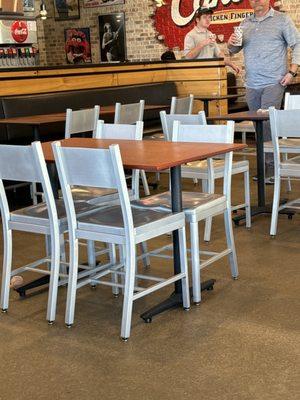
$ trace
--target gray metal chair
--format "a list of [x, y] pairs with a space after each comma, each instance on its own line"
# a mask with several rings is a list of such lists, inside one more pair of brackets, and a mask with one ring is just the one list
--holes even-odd
[[[244, 203], [232, 206], [232, 211], [245, 208], [246, 216], [246, 227], [251, 228], [250, 189], [249, 163], [246, 159], [240, 161], [234, 161], [232, 165], [232, 175], [243, 174], [244, 180], [244, 187], [245, 199]], [[205, 113], [202, 111], [197, 115], [168, 115], [163, 111], [160, 113], [163, 130], [166, 140], [172, 140], [172, 130], [174, 121], [178, 121], [183, 125], [206, 125]], [[182, 177], [192, 179], [196, 184], [198, 180], [202, 180], [202, 192], [208, 192], [208, 185], [209, 175], [207, 161], [205, 160], [188, 163], [182, 167]], [[224, 179], [224, 160], [221, 158], [217, 158], [213, 160], [214, 166], [214, 174], [210, 181], [211, 189], [214, 192], [215, 179]], [[208, 219], [205, 225], [205, 230], [204, 237], [205, 241], [210, 241], [211, 234], [212, 220]], [[209, 129], [213, 125], [209, 125]]]
[[[143, 121], [144, 113], [145, 101], [141, 99], [139, 103], [126, 104], [116, 103], [115, 108], [115, 113], [114, 124], [134, 124], [138, 121]], [[141, 170], [140, 175], [142, 182], [145, 195], [150, 195], [150, 192], [145, 171]]]
[[79, 133], [92, 132], [94, 137], [100, 112], [100, 108], [97, 104], [94, 108], [78, 110], [73, 111], [73, 110], [68, 108], [66, 111], [65, 135], [65, 138], [70, 138], [71, 136]]
[[[53, 146], [54, 154], [68, 215], [70, 246], [70, 265], [66, 315], [65, 321], [68, 327], [73, 324], [77, 288], [89, 283], [92, 281], [101, 284], [120, 287], [124, 286], [124, 295], [121, 334], [122, 339], [127, 340], [130, 335], [133, 301], [175, 282], [181, 280], [183, 288], [183, 308], [190, 308], [185, 237], [185, 219], [183, 213], [171, 213], [132, 209], [129, 198], [120, 152], [118, 145], [113, 145], [106, 149], [86, 149], [61, 147], [57, 141]], [[136, 245], [143, 241], [151, 239], [174, 230], [179, 230], [181, 253], [181, 273], [166, 279], [142, 275], [137, 277], [156, 282], [153, 286], [145, 288], [135, 287], [136, 271]], [[78, 282], [77, 278], [78, 270], [78, 239], [92, 240], [122, 245], [124, 257], [124, 264], [111, 265], [89, 279]], [[117, 189], [120, 197], [120, 206], [113, 206], [102, 209], [86, 218], [77, 218], [75, 214], [71, 188], [72, 185], [79, 185]], [[124, 285], [102, 279], [110, 273], [126, 276]], [[79, 157], [82, 163], [77, 163]]]
[[191, 94], [189, 96], [185, 97], [179, 97], [173, 96], [171, 100], [171, 103], [170, 114], [192, 114], [194, 102], [194, 96], [195, 95]]
[[[289, 154], [299, 153], [299, 149], [300, 145], [299, 139], [281, 137], [279, 140], [279, 146], [280, 152], [284, 161], [287, 161]], [[292, 95], [289, 93], [285, 93], [284, 110], [296, 110], [294, 109], [300, 110], [300, 95]], [[273, 152], [273, 144], [272, 140], [264, 143], [264, 152], [268, 153]], [[286, 178], [287, 184], [287, 191], [292, 191], [291, 182], [291, 178]]]
[[[65, 283], [66, 275], [66, 264], [60, 261], [60, 255], [64, 248], [62, 241], [63, 233], [67, 231], [67, 222], [65, 209], [62, 199], [55, 202], [40, 142], [35, 142], [30, 146], [22, 146], [0, 145], [0, 203], [2, 220], [4, 245], [3, 270], [1, 296], [1, 307], [3, 311], [7, 311], [9, 304], [10, 278], [25, 271], [32, 271], [42, 274], [50, 275], [50, 281], [47, 311], [47, 320], [52, 323], [55, 319], [58, 281], [60, 266], [63, 266], [60, 284]], [[13, 230], [46, 235], [46, 244], [47, 256], [12, 271], [12, 234]], [[2, 180], [6, 180], [41, 183], [45, 202], [18, 210], [10, 212]], [[85, 213], [98, 208], [83, 202], [75, 202], [76, 213]], [[39, 269], [42, 264], [49, 265], [49, 270]]]
[[[299, 110], [277, 110], [272, 106], [269, 110], [274, 158], [274, 189], [272, 215], [270, 234], [271, 236], [275, 236], [277, 232], [278, 218], [279, 211], [285, 208], [300, 210], [300, 199], [293, 200], [281, 205], [280, 204], [280, 197], [281, 179], [300, 179], [300, 156], [296, 156], [288, 159], [281, 160], [280, 154], [288, 149], [294, 153], [300, 153], [300, 145], [292, 147], [290, 145], [291, 141], [298, 141], [300, 144], [300, 114]], [[281, 139], [283, 136], [285, 141], [289, 141], [289, 145], [285, 147]]]
[[[190, 227], [192, 268], [193, 278], [193, 301], [198, 304], [201, 300], [200, 270], [210, 265], [224, 256], [228, 256], [231, 269], [232, 277], [236, 279], [238, 275], [238, 267], [231, 220], [231, 187], [232, 165], [232, 152], [225, 155], [224, 168], [223, 194], [216, 194], [210, 189], [208, 193], [190, 192], [183, 192], [183, 208], [186, 219]], [[196, 125], [192, 131], [189, 125], [183, 125], [179, 122], [175, 120], [173, 132], [173, 141], [221, 143], [233, 143], [234, 131], [234, 122], [230, 121], [225, 125]], [[202, 255], [211, 256], [202, 262], [199, 256], [199, 235], [198, 226], [200, 221], [219, 215], [224, 214], [225, 229], [227, 244], [227, 248], [220, 252], [201, 252]], [[171, 210], [171, 201], [169, 192], [158, 194], [133, 203], [135, 207], [156, 210]], [[214, 168], [212, 160], [208, 159], [208, 173], [212, 177], [214, 173]], [[163, 248], [154, 250], [153, 254], [159, 257], [161, 252], [169, 248], [165, 245]]]

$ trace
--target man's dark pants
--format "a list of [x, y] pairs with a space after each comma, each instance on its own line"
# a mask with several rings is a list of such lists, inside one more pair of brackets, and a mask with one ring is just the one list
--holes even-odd
[[[267, 109], [272, 106], [277, 109], [281, 109], [282, 100], [285, 88], [281, 84], [277, 84], [257, 89], [247, 88], [246, 93], [246, 100], [250, 111], [256, 111], [259, 109]], [[274, 159], [272, 153], [265, 153], [265, 171], [266, 177], [273, 176], [274, 168]], [[271, 131], [269, 122], [264, 122], [263, 133], [264, 131], [264, 141], [271, 141]]]

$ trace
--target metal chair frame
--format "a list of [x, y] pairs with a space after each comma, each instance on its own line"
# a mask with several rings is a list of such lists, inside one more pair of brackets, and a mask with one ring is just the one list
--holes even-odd
[[[52, 145], [67, 211], [68, 219], [70, 243], [70, 266], [65, 323], [69, 326], [73, 324], [77, 289], [91, 282], [117, 287], [124, 287], [124, 296], [121, 329], [121, 338], [127, 340], [130, 335], [133, 300], [134, 301], [181, 279], [183, 290], [183, 308], [189, 308], [190, 304], [189, 296], [188, 275], [185, 242], [185, 222], [184, 213], [171, 214], [167, 213], [152, 214], [145, 210], [137, 216], [131, 207], [119, 147], [118, 145], [113, 145], [106, 149], [86, 149], [61, 147], [59, 142]], [[137, 276], [136, 271], [136, 244], [137, 244], [174, 230], [179, 230], [181, 253], [181, 273], [166, 279], [141, 275]], [[112, 264], [90, 278], [78, 282], [77, 278], [78, 270], [78, 239], [92, 240], [121, 245], [123, 249], [124, 261], [116, 265]], [[105, 187], [118, 190], [120, 198], [120, 206], [115, 206], [100, 210], [88, 219], [77, 219], [75, 214], [71, 188], [72, 185], [84, 185], [96, 187]], [[121, 275], [125, 278], [124, 285], [113, 281], [106, 281], [101, 278], [111, 273]], [[137, 277], [143, 279], [149, 279], [156, 283], [152, 286], [147, 288], [135, 287], [135, 281]], [[136, 225], [136, 218], [145, 222]], [[78, 166], [78, 156], [82, 160]], [[120, 271], [124, 264], [124, 271]]]
[[281, 179], [300, 179], [300, 156], [296, 156], [291, 158], [286, 158], [282, 160], [280, 156], [283, 151], [290, 150], [286, 153], [300, 153], [300, 146], [296, 147], [287, 146], [285, 149], [280, 138], [285, 138], [284, 140], [289, 141], [294, 139], [299, 141], [300, 137], [300, 132], [299, 128], [300, 124], [300, 113], [298, 109], [289, 110], [277, 110], [272, 106], [269, 110], [271, 129], [274, 158], [274, 189], [272, 215], [270, 231], [270, 236], [275, 236], [277, 232], [278, 218], [279, 211], [286, 208], [290, 208], [300, 210], [300, 199], [292, 200], [280, 205], [280, 197]]
[[[228, 256], [231, 269], [231, 274], [235, 280], [238, 276], [238, 267], [231, 220], [231, 199], [232, 151], [224, 156], [225, 164], [224, 168], [223, 195], [215, 195], [210, 185], [209, 189], [209, 193], [187, 192], [183, 192], [183, 210], [185, 214], [186, 220], [190, 227], [192, 272], [193, 276], [193, 301], [198, 304], [201, 300], [201, 291], [200, 270], [210, 265], [225, 256]], [[215, 125], [211, 126], [203, 125], [197, 125], [192, 131], [189, 125], [182, 125], [179, 121], [175, 121], [173, 131], [173, 141], [196, 142], [227, 143], [232, 143], [234, 135], [234, 122], [230, 121], [225, 125]], [[199, 252], [199, 234], [198, 225], [200, 221], [219, 215], [224, 214], [225, 229], [227, 244], [227, 248], [221, 252], [203, 251]], [[138, 208], [146, 208], [156, 210], [171, 210], [170, 192], [167, 192], [146, 198], [134, 203], [134, 206]], [[171, 246], [167, 245], [148, 253], [152, 256], [167, 258], [170, 256], [164, 253]], [[214, 174], [214, 168], [212, 159], [208, 159], [208, 173], [211, 178], [209, 182], [211, 181]], [[200, 261], [200, 254], [210, 258]]]

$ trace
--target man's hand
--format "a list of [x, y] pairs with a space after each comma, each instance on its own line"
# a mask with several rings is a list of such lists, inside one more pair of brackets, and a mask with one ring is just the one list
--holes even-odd
[[204, 47], [208, 45], [212, 44], [216, 42], [216, 40], [214, 37], [210, 37], [205, 39], [199, 43], [199, 47], [203, 48]]
[[287, 86], [292, 82], [293, 78], [293, 76], [288, 72], [283, 78], [280, 82], [281, 85], [283, 86]]
[[235, 46], [239, 46], [238, 42], [239, 40], [236, 34], [234, 32], [230, 37], [228, 41], [228, 45]]
[[230, 65], [233, 70], [238, 74], [240, 74], [241, 70], [241, 68], [235, 64], [233, 63]]

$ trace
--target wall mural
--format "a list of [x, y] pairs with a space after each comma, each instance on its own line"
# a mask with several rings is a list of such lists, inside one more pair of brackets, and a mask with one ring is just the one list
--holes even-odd
[[[212, 19], [212, 23], [209, 30], [216, 34], [219, 42], [227, 41], [233, 30], [233, 26], [237, 25], [247, 17], [251, 15], [253, 11], [250, 6], [249, 0], [154, 0], [157, 6], [154, 18], [155, 27], [158, 34], [158, 38], [163, 40], [166, 45], [170, 48], [178, 47], [183, 50], [184, 37], [194, 26], [193, 18], [196, 11], [200, 6], [203, 8], [211, 8], [214, 12]], [[276, 0], [270, 0], [273, 7]]]

